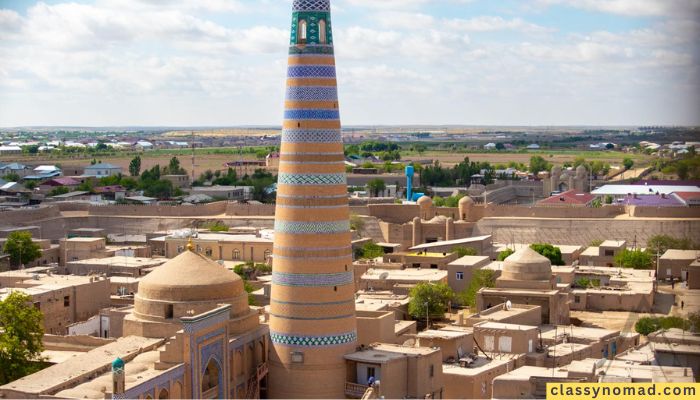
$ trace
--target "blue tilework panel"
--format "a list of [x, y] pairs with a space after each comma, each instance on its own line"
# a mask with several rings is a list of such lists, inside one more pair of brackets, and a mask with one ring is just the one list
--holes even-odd
[[280, 173], [278, 176], [278, 183], [286, 185], [309, 185], [313, 186], [330, 185], [346, 185], [347, 181], [346, 174], [342, 173], [338, 174], [300, 174]]
[[323, 347], [336, 346], [354, 342], [357, 340], [357, 333], [354, 331], [345, 334], [326, 336], [310, 336], [290, 335], [273, 332], [270, 332], [270, 336], [273, 343], [290, 346], [307, 347]]
[[339, 143], [342, 141], [341, 130], [295, 130], [285, 129], [282, 133], [282, 141], [290, 143]]
[[284, 118], [294, 120], [335, 120], [339, 119], [339, 110], [308, 109], [294, 109], [292, 110], [286, 110], [284, 113]]
[[330, 11], [330, 0], [294, 0], [293, 5], [293, 11]]
[[286, 99], [293, 101], [336, 101], [338, 96], [337, 87], [324, 87], [308, 86], [306, 87], [288, 87], [286, 93]]
[[335, 67], [333, 66], [301, 65], [303, 66], [289, 66], [287, 76], [290, 78], [335, 78], [336, 74]]
[[322, 274], [300, 274], [276, 272], [273, 271], [272, 278], [272, 283], [277, 285], [299, 287], [321, 287], [340, 286], [353, 283], [353, 271], [336, 273]]
[[338, 221], [310, 222], [296, 222], [276, 220], [274, 226], [275, 232], [295, 234], [324, 234], [345, 233], [350, 231], [350, 224], [348, 220]]

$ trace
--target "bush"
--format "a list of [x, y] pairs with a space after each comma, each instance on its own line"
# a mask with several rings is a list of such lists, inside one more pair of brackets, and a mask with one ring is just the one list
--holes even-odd
[[625, 249], [621, 252], [615, 256], [615, 262], [620, 266], [624, 268], [643, 269], [651, 269], [653, 266], [653, 258], [651, 254], [647, 251], [643, 251], [639, 249], [631, 250]]
[[456, 297], [460, 304], [474, 308], [476, 305], [476, 295], [480, 288], [489, 288], [495, 286], [495, 272], [492, 270], [479, 269], [474, 271], [469, 287], [464, 291], [460, 292]]
[[452, 248], [452, 253], [457, 253], [458, 257], [471, 256], [475, 256], [478, 254], [477, 250], [471, 247], [466, 247], [459, 246]]
[[355, 254], [356, 258], [361, 259], [373, 259], [378, 257], [382, 257], [384, 254], [384, 249], [373, 242], [368, 242], [361, 247], [355, 250]]
[[[677, 329], [689, 330], [695, 326], [693, 320], [688, 320], [675, 316], [669, 316], [667, 317], [643, 317], [639, 319], [635, 325], [635, 331], [646, 336], [653, 332], [662, 329], [678, 328]], [[695, 315], [691, 314], [691, 318], [697, 318]]]
[[513, 249], [507, 248], [506, 249], [502, 251], [498, 254], [497, 261], [503, 261], [509, 256], [515, 252]]
[[212, 232], [227, 232], [229, 231], [229, 227], [221, 222], [222, 221], [217, 221], [215, 222], [210, 224], [206, 226], [204, 226]]
[[563, 261], [560, 248], [554, 246], [546, 243], [540, 244], [532, 244], [530, 247], [535, 251], [540, 254], [549, 259], [552, 265], [565, 265], [564, 261]]

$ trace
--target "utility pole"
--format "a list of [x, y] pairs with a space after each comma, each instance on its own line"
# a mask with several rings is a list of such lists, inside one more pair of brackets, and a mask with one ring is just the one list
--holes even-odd
[[191, 173], [192, 177], [192, 182], [190, 183], [194, 183], [195, 179], [195, 133], [193, 129], [191, 136], [191, 140], [192, 156], [191, 155], [192, 161], [192, 169]]

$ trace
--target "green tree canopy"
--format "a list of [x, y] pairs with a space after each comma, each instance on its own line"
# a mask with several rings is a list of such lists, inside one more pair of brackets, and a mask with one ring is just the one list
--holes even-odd
[[356, 250], [356, 258], [363, 259], [373, 259], [378, 257], [382, 257], [385, 253], [384, 254], [384, 249], [373, 242], [368, 242], [361, 247]]
[[4, 252], [10, 255], [10, 262], [15, 269], [21, 265], [30, 263], [41, 256], [41, 250], [39, 245], [33, 242], [31, 233], [27, 231], [16, 231], [9, 234], [3, 248]]
[[32, 305], [30, 297], [23, 293], [15, 291], [0, 302], [0, 328], [4, 331], [0, 336], [0, 386], [35, 372], [41, 368], [38, 362], [43, 349], [42, 338], [44, 333], [42, 313]]
[[58, 186], [54, 188], [49, 192], [49, 196], [55, 196], [63, 194], [69, 193], [70, 190], [65, 186]]
[[140, 175], [141, 167], [141, 157], [137, 154], [131, 161], [129, 165], [129, 169], [130, 175], [134, 177]]
[[627, 170], [631, 169], [634, 165], [634, 161], [632, 159], [628, 158], [624, 158], [623, 161], [623, 165], [626, 170]]
[[506, 249], [500, 252], [497, 257], [497, 261], [503, 261], [509, 256], [514, 253], [514, 250], [509, 248], [506, 248]]
[[167, 169], [164, 174], [175, 175], [182, 175], [186, 173], [186, 171], [181, 167], [180, 162], [178, 158], [174, 156], [170, 160]]
[[413, 317], [417, 319], [425, 318], [427, 313], [434, 318], [443, 318], [449, 302], [455, 297], [453, 290], [445, 283], [420, 283], [410, 290], [410, 300], [408, 308], [409, 314]]
[[8, 182], [17, 182], [21, 179], [19, 175], [18, 174], [13, 172], [14, 173], [9, 173], [3, 176], [3, 180], [7, 181]]
[[675, 238], [668, 235], [659, 234], [661, 235], [655, 235], [649, 238], [647, 242], [647, 249], [653, 254], [659, 253], [661, 254], [665, 253], [668, 249], [689, 250], [693, 249], [694, 245], [690, 239], [686, 238]]
[[530, 164], [529, 169], [532, 174], [536, 175], [540, 172], [547, 171], [551, 168], [551, 164], [544, 159], [543, 157], [539, 156], [533, 156], [530, 160]]
[[452, 248], [452, 252], [457, 254], [459, 258], [460, 257], [469, 256], [474, 256], [478, 255], [478, 251], [471, 247], [457, 246]]
[[550, 260], [552, 265], [564, 265], [560, 248], [547, 243], [543, 243], [539, 244], [532, 244], [530, 247], [538, 253], [546, 257]]
[[625, 249], [616, 255], [614, 259], [617, 264], [623, 268], [644, 269], [650, 269], [653, 267], [654, 263], [653, 257], [651, 253], [639, 249], [631, 250]]
[[476, 293], [482, 288], [487, 288], [494, 287], [496, 278], [494, 270], [479, 269], [474, 271], [468, 288], [457, 295], [457, 298], [460, 304], [473, 308], [476, 307]]
[[386, 189], [386, 185], [384, 181], [381, 179], [378, 178], [370, 180], [367, 184], [367, 187], [369, 191], [373, 194], [374, 197], [378, 197], [379, 193], [380, 192], [384, 191]]
[[640, 334], [646, 336], [653, 332], [663, 329], [667, 329], [676, 328], [686, 330], [690, 330], [693, 326], [693, 322], [676, 316], [669, 316], [667, 317], [641, 317], [635, 324], [635, 331]]

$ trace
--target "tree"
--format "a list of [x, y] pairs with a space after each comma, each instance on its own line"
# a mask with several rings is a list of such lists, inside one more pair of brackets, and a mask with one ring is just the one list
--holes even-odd
[[432, 317], [443, 318], [449, 302], [455, 297], [453, 290], [445, 283], [420, 283], [410, 290], [410, 301], [408, 307], [409, 314], [416, 319], [425, 318], [427, 314]]
[[373, 194], [374, 198], [379, 196], [379, 192], [383, 192], [386, 188], [386, 184], [385, 183], [382, 179], [377, 178], [371, 180], [367, 183], [367, 187], [369, 191]]
[[632, 250], [625, 249], [617, 254], [614, 259], [617, 264], [623, 268], [644, 269], [651, 269], [653, 266], [653, 257], [649, 252], [638, 249]]
[[529, 168], [531, 173], [535, 175], [542, 171], [548, 171], [551, 165], [541, 156], [533, 156], [530, 160], [530, 166]]
[[179, 159], [176, 157], [172, 157], [169, 162], [169, 164], [167, 168], [167, 174], [174, 175], [180, 175], [185, 174], [185, 170], [181, 167]]
[[19, 175], [16, 173], [9, 173], [3, 176], [3, 180], [4, 180], [8, 182], [17, 182], [21, 179]]
[[366, 243], [356, 251], [356, 258], [363, 259], [374, 259], [378, 257], [382, 257], [385, 253], [384, 254], [384, 249], [373, 242]]
[[141, 157], [137, 154], [131, 161], [129, 165], [129, 171], [131, 176], [135, 177], [140, 175], [141, 167]]
[[559, 248], [547, 243], [543, 243], [539, 244], [532, 244], [530, 247], [538, 253], [546, 257], [550, 260], [552, 265], [563, 265], [565, 264], [562, 258], [561, 252], [560, 248]]
[[37, 186], [37, 182], [35, 181], [26, 181], [24, 184], [25, 188], [29, 190], [34, 190]]
[[468, 288], [458, 294], [457, 298], [460, 304], [474, 308], [476, 307], [476, 293], [482, 288], [490, 288], [495, 286], [495, 280], [496, 278], [494, 270], [479, 269], [474, 271]]
[[628, 158], [624, 158], [623, 161], [623, 165], [626, 171], [630, 169], [634, 166], [634, 162], [632, 159]]
[[649, 238], [647, 242], [647, 250], [653, 254], [664, 254], [668, 249], [689, 250], [693, 249], [694, 246], [691, 240], [687, 238], [678, 239], [670, 236], [660, 234], [662, 235], [655, 235]]
[[499, 142], [500, 143], [496, 143], [496, 147], [495, 148], [500, 151], [505, 149], [505, 145], [504, 144]]
[[10, 255], [10, 262], [15, 267], [30, 263], [41, 256], [41, 250], [39, 245], [33, 242], [31, 233], [27, 231], [16, 231], [9, 234], [2, 251]]
[[506, 249], [500, 252], [497, 257], [497, 261], [503, 261], [509, 256], [514, 253], [514, 250], [509, 248], [506, 248]]
[[685, 180], [688, 178], [689, 172], [689, 168], [688, 164], [681, 162], [676, 165], [676, 173], [678, 176], [680, 180]]
[[423, 144], [418, 144], [414, 145], [414, 150], [420, 155], [421, 155], [427, 150], [427, 146]]
[[457, 246], [452, 248], [452, 252], [457, 254], [459, 258], [460, 257], [469, 256], [474, 256], [478, 255], [478, 254], [477, 250], [471, 247], [470, 247]]
[[0, 386], [35, 372], [41, 368], [37, 361], [41, 361], [40, 355], [43, 350], [42, 338], [44, 333], [42, 312], [32, 305], [30, 296], [13, 290], [0, 304], [0, 327], [4, 332], [0, 336]]
[[69, 193], [70, 189], [67, 188], [69, 187], [63, 186], [58, 186], [54, 188], [49, 192], [49, 196], [55, 196], [63, 194]]

